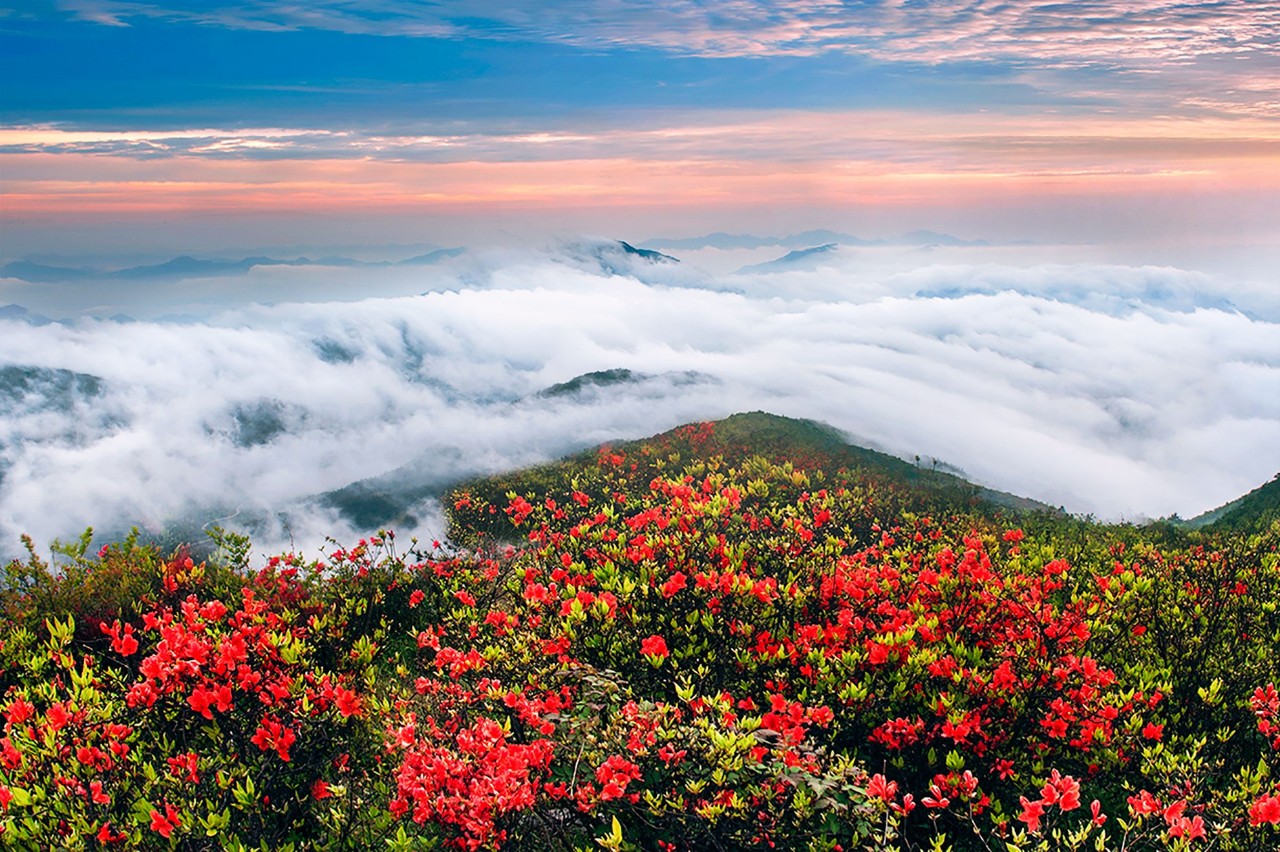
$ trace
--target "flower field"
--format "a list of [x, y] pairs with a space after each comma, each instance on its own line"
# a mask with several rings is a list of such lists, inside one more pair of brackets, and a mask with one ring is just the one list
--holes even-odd
[[1236, 513], [1206, 528], [1107, 526], [1049, 511], [998, 505], [959, 479], [788, 435], [788, 421], [755, 414], [600, 450], [542, 468], [459, 486], [448, 495], [451, 543], [399, 542], [389, 530], [316, 558], [292, 553], [253, 561], [248, 540], [223, 532], [208, 559], [127, 540], [95, 548], [87, 535], [48, 565], [35, 556], [8, 566], [0, 596], [0, 842], [19, 848], [118, 849], [1106, 849], [1280, 848], [1280, 563], [1276, 511]]

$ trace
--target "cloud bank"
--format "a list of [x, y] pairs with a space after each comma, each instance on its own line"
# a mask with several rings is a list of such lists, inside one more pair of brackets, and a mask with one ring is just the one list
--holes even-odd
[[[42, 542], [82, 531], [185, 523], [194, 528], [220, 517], [252, 528], [262, 549], [319, 547], [327, 533], [349, 538], [366, 531], [325, 494], [372, 477], [423, 497], [413, 512], [418, 533], [433, 538], [443, 531], [429, 488], [463, 477], [536, 462], [606, 440], [642, 437], [687, 421], [758, 409], [827, 421], [865, 444], [957, 465], [977, 482], [1106, 518], [1194, 515], [1242, 494], [1280, 470], [1280, 334], [1275, 314], [1241, 313], [1219, 280], [1177, 269], [1089, 264], [976, 265], [923, 256], [910, 267], [875, 267], [863, 254], [836, 252], [819, 268], [718, 276], [675, 263], [652, 262], [601, 241], [579, 241], [548, 252], [495, 252], [437, 267], [409, 270], [270, 268], [233, 281], [185, 282], [159, 310], [185, 315], [182, 321], [77, 319], [43, 325], [0, 318], [0, 551], [11, 554], [24, 531]], [[79, 285], [62, 293], [65, 306], [123, 308], [157, 305], [156, 294], [96, 293]], [[548, 395], [538, 392], [590, 371], [634, 370], [634, 380]], [[0, 301], [31, 302], [46, 289], [0, 281]]]

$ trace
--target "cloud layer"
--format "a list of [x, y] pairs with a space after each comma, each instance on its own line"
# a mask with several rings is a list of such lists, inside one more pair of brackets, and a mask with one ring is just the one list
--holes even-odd
[[591, 46], [648, 46], [707, 56], [790, 54], [806, 55], [827, 50], [848, 50], [930, 61], [988, 59], [994, 56], [1055, 57], [1068, 64], [1182, 60], [1209, 55], [1275, 49], [1280, 28], [1280, 10], [1248, 0], [1110, 0], [1070, 4], [1049, 0], [1015, 0], [1011, 2], [928, 0], [908, 4], [891, 0], [851, 3], [834, 0], [738, 0], [710, 3], [699, 0], [676, 0], [657, 5], [636, 0], [560, 0], [554, 3], [466, 2], [455, 0], [426, 4], [396, 0], [354, 4], [340, 0], [302, 4], [268, 1], [225, 3], [138, 2], [132, 0], [71, 0], [63, 4], [83, 20], [124, 27], [134, 20], [151, 19], [258, 30], [328, 29], [346, 33], [427, 37], [537, 38]]
[[[436, 482], [534, 462], [605, 440], [640, 437], [688, 421], [756, 409], [823, 420], [890, 452], [945, 460], [984, 484], [1108, 518], [1195, 514], [1248, 491], [1280, 468], [1280, 355], [1277, 323], [1235, 311], [1205, 276], [1157, 267], [933, 264], [892, 271], [835, 253], [830, 266], [760, 275], [716, 276], [672, 264], [652, 264], [589, 240], [546, 253], [492, 254], [445, 268], [380, 273], [375, 270], [272, 269], [236, 282], [210, 282], [204, 296], [172, 308], [206, 315], [186, 322], [90, 320], [40, 326], [0, 319], [0, 550], [11, 551], [23, 531], [43, 542], [94, 525], [102, 529], [229, 517], [254, 521], [263, 547], [318, 547], [324, 534], [355, 535], [361, 531], [312, 497], [367, 478], [385, 475]], [[539, 397], [537, 391], [590, 371], [627, 368], [651, 378], [567, 396]], [[273, 281], [288, 305], [233, 304], [268, 293]], [[438, 515], [426, 504], [418, 512], [425, 535], [440, 534]]]

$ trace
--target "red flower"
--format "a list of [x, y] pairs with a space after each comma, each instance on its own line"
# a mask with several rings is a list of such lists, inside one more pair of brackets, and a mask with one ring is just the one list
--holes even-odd
[[9, 788], [5, 785], [0, 784], [0, 809], [7, 811], [13, 798], [13, 795]]
[[944, 793], [936, 780], [930, 784], [929, 788], [930, 796], [926, 796], [921, 799], [922, 804], [927, 808], [945, 808], [949, 806], [951, 800]]
[[1181, 817], [1171, 823], [1168, 834], [1170, 838], [1185, 837], [1189, 840], [1205, 837], [1205, 830], [1203, 820], [1199, 815], [1191, 818]]
[[886, 781], [885, 777], [881, 774], [877, 773], [871, 779], [866, 791], [868, 795], [882, 800], [887, 803], [892, 801], [895, 798], [897, 790], [897, 783], [893, 781]]
[[642, 640], [640, 648], [642, 654], [650, 657], [665, 658], [670, 654], [664, 638], [656, 634]]
[[1163, 728], [1163, 724], [1147, 723], [1144, 727], [1142, 733], [1145, 739], [1158, 741], [1162, 738]]
[[198, 755], [193, 752], [189, 752], [167, 759], [171, 774], [175, 777], [182, 777], [185, 773], [188, 780], [195, 784], [199, 782], [197, 771]]
[[606, 801], [621, 797], [630, 781], [640, 779], [640, 772], [638, 766], [617, 755], [612, 755], [596, 770], [596, 779], [602, 785], [601, 794], [601, 800]]
[[311, 795], [314, 800], [319, 800], [331, 797], [333, 795], [324, 779], [317, 779], [313, 784], [311, 788]]
[[1161, 808], [1158, 800], [1149, 791], [1141, 790], [1138, 795], [1128, 797], [1128, 801], [1131, 811], [1135, 815], [1149, 815], [1158, 812]]
[[109, 796], [102, 791], [102, 781], [92, 781], [90, 784], [90, 797], [93, 803], [100, 804], [109, 804], [111, 800]]
[[28, 719], [33, 715], [35, 708], [33, 704], [21, 698], [15, 698], [9, 706], [7, 717], [6, 731], [10, 729], [12, 726], [20, 724]]
[[1026, 824], [1029, 831], [1034, 832], [1039, 831], [1040, 825], [1040, 821], [1044, 813], [1044, 804], [1040, 801], [1030, 801], [1024, 796], [1019, 798], [1024, 810], [1017, 818]]
[[360, 714], [362, 707], [362, 703], [360, 698], [354, 691], [340, 687], [335, 690], [336, 694], [336, 705], [344, 718]]
[[1177, 821], [1183, 817], [1187, 804], [1185, 800], [1180, 800], [1173, 803], [1166, 808], [1163, 813], [1163, 817], [1170, 826], [1174, 825]]
[[131, 655], [137, 651], [139, 646], [137, 641], [132, 635], [132, 625], [125, 625], [124, 631], [124, 635], [117, 639], [113, 639], [112, 648], [123, 656], [127, 656]]
[[46, 713], [46, 720], [50, 729], [57, 731], [66, 725], [70, 720], [70, 715], [67, 711], [64, 703], [58, 703], [49, 707]]
[[286, 762], [290, 760], [289, 749], [296, 739], [295, 733], [289, 728], [285, 727], [279, 722], [269, 717], [264, 717], [251, 740], [261, 751], [276, 750], [281, 759]]
[[424, 600], [425, 596], [424, 592], [419, 589], [412, 593], [409, 599], [409, 606], [412, 608], [416, 608]]
[[1257, 826], [1266, 823], [1273, 824], [1280, 823], [1280, 796], [1269, 794], [1257, 799], [1249, 809], [1250, 825]]
[[178, 811], [171, 805], [165, 804], [165, 814], [161, 815], [160, 811], [153, 808], [150, 813], [151, 821], [151, 829], [167, 839], [171, 837], [173, 829], [181, 825]]
[[1052, 773], [1049, 781], [1042, 790], [1042, 801], [1047, 805], [1056, 803], [1063, 811], [1071, 810], [1080, 806], [1079, 791], [1079, 783], [1071, 776], [1061, 776], [1056, 768]]

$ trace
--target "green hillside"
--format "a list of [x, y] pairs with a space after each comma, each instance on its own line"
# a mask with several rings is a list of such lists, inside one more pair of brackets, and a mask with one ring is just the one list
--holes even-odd
[[1280, 516], [1280, 472], [1275, 478], [1231, 502], [1196, 517], [1187, 522], [1190, 527], [1220, 530], [1260, 530]]
[[[523, 494], [555, 494], [564, 500], [576, 479], [596, 464], [602, 452], [622, 453], [644, 466], [632, 477], [639, 483], [681, 462], [712, 459], [729, 467], [755, 456], [817, 473], [824, 481], [831, 478], [855, 481], [878, 490], [882, 498], [894, 507], [914, 506], [919, 511], [976, 511], [988, 514], [1016, 512], [1062, 516], [1060, 510], [1038, 501], [980, 486], [931, 465], [914, 464], [883, 452], [851, 444], [845, 436], [830, 425], [757, 411], [737, 414], [713, 423], [686, 425], [645, 439], [609, 444], [576, 453], [558, 461], [519, 471], [466, 481], [452, 488], [450, 494], [469, 493], [481, 495], [491, 503], [501, 502], [508, 492]], [[471, 515], [463, 519], [455, 512], [450, 534], [459, 542], [474, 543], [476, 531], [493, 533], [502, 529], [502, 523]]]

